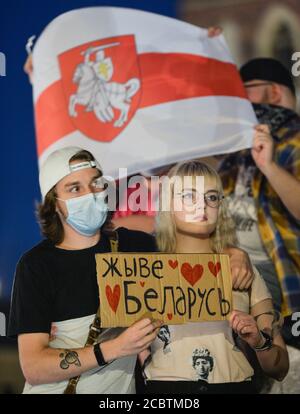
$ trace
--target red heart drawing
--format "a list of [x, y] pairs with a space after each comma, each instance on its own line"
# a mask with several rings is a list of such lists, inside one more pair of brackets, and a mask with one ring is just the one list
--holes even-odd
[[193, 286], [199, 281], [203, 274], [203, 270], [204, 270], [202, 265], [198, 264], [193, 267], [188, 263], [184, 263], [181, 267], [181, 273], [183, 276], [191, 286]]
[[167, 316], [169, 320], [172, 320], [173, 316], [173, 314], [169, 313], [168, 312]]
[[113, 291], [109, 285], [107, 285], [106, 288], [106, 296], [109, 304], [112, 310], [116, 313], [117, 308], [119, 303], [120, 297], [121, 292], [120, 285], [115, 285]]
[[140, 281], [140, 284], [143, 288], [145, 284], [145, 282]]
[[219, 272], [221, 268], [220, 262], [217, 262], [215, 265], [214, 262], [209, 261], [211, 262], [208, 262], [208, 267], [211, 273], [216, 277]]
[[178, 265], [178, 261], [177, 260], [173, 261], [174, 260], [169, 260], [168, 263], [172, 269], [175, 269]]

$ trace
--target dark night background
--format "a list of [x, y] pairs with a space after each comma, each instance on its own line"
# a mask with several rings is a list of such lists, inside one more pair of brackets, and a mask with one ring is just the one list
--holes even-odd
[[112, 1], [48, 0], [41, 2], [35, 1], [13, 1], [2, 3], [0, 15], [0, 51], [6, 55], [6, 77], [0, 77], [1, 109], [1, 162], [0, 166], [1, 186], [0, 221], [0, 312], [7, 314], [15, 266], [22, 253], [30, 248], [39, 241], [40, 237], [39, 229], [35, 219], [35, 204], [39, 199], [38, 174], [31, 87], [23, 70], [23, 66], [26, 58], [25, 44], [31, 35], [39, 35], [45, 26], [58, 15], [73, 9], [92, 6], [114, 6], [134, 8], [153, 12], [169, 16], [176, 17], [176, 0], [138, 0]]

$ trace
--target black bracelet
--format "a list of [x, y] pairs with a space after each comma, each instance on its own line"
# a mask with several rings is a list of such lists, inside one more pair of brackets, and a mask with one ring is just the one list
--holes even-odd
[[271, 349], [273, 345], [273, 339], [270, 335], [265, 332], [261, 330], [260, 331], [260, 332], [265, 341], [263, 345], [260, 347], [254, 347], [253, 349], [256, 351], [263, 351]]
[[98, 342], [93, 348], [94, 350], [94, 354], [98, 363], [99, 366], [104, 366], [108, 364], [108, 362], [106, 362], [104, 358], [101, 350], [100, 345]]

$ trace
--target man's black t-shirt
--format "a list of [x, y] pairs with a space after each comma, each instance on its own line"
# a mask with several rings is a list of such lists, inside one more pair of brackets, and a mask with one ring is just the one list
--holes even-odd
[[[64, 250], [56, 247], [50, 241], [45, 240], [23, 255], [17, 266], [13, 291], [8, 332], [8, 336], [16, 336], [23, 333], [49, 333], [51, 329], [51, 323], [79, 318], [96, 313], [99, 305], [99, 297], [96, 272], [95, 254], [111, 251], [108, 235], [102, 234], [99, 243], [90, 248], [79, 250]], [[118, 250], [122, 252], [147, 252], [156, 251], [155, 239], [148, 234], [138, 231], [133, 231], [123, 228], [118, 228], [119, 243]]]

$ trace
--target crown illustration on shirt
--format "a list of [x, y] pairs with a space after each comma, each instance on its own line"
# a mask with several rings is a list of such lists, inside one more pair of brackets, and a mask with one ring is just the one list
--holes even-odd
[[210, 351], [207, 349], [202, 348], [200, 349], [195, 349], [193, 352], [193, 357], [209, 357], [210, 355]]

